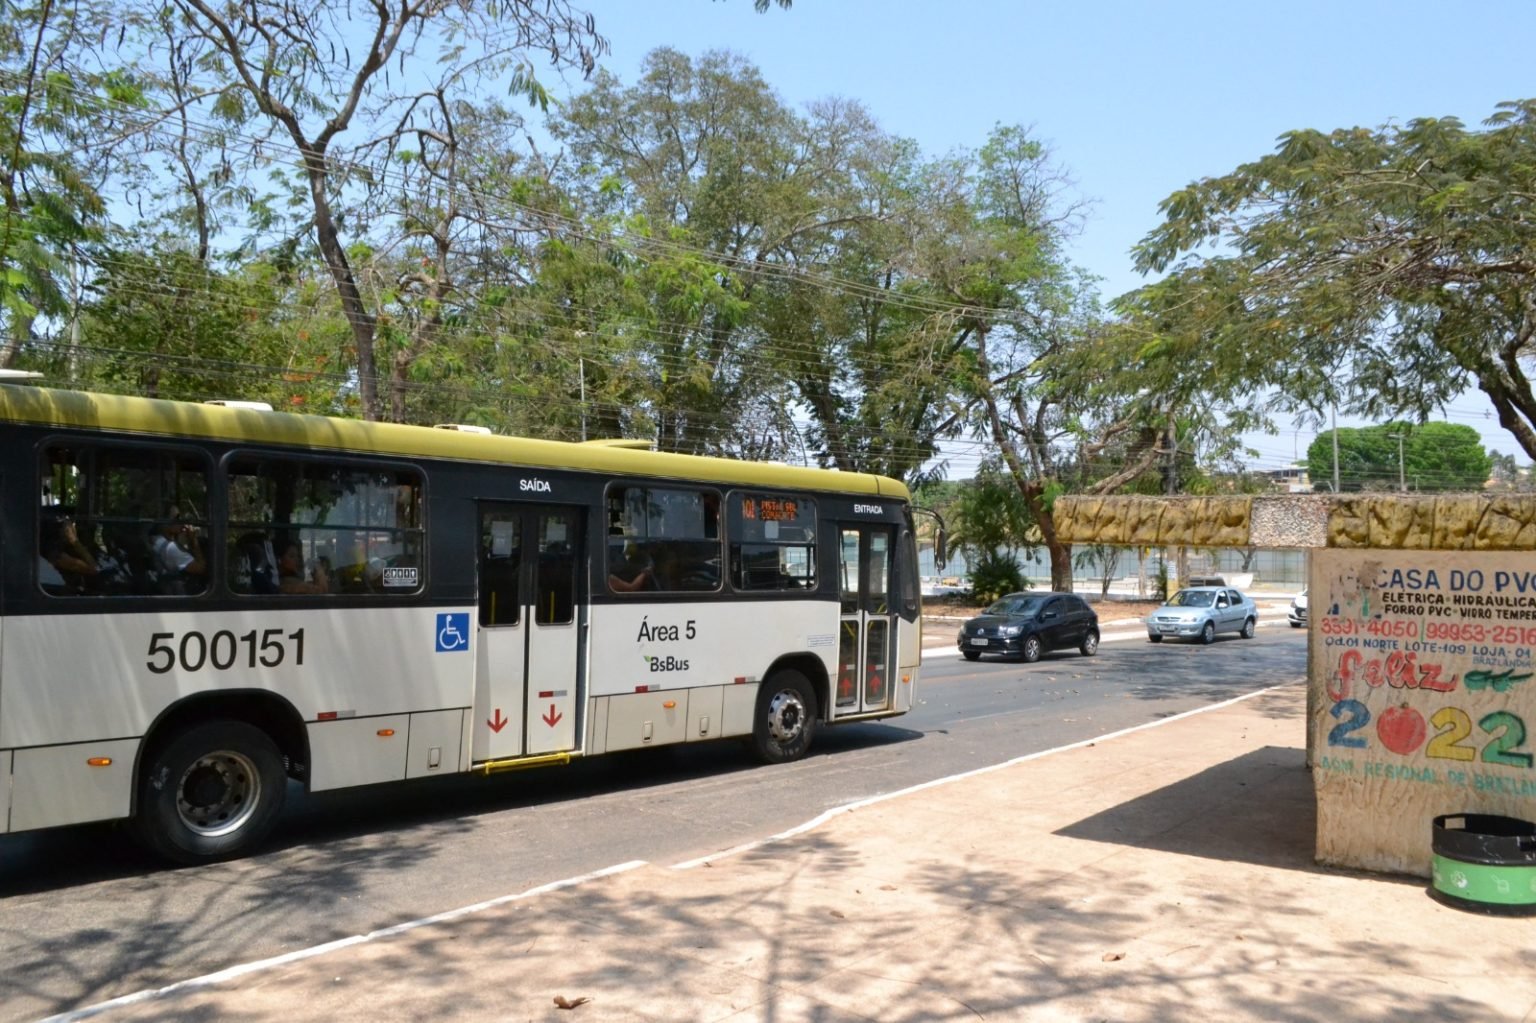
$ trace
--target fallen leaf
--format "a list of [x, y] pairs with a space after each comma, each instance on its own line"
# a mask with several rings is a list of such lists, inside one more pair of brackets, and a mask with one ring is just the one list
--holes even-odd
[[840, 911], [835, 909], [830, 911], [832, 916], [841, 919], [845, 918], [844, 914]]
[[1125, 958], [1124, 953], [1105, 953], [1102, 957], [1102, 961], [1109, 962], [1119, 961]]
[[888, 884], [881, 886], [881, 890], [886, 891], [892, 891], [897, 890], [896, 886]]
[[558, 1008], [567, 1010], [575, 1008], [592, 1000], [585, 996], [574, 999], [568, 999], [561, 995], [555, 995], [553, 1001]]

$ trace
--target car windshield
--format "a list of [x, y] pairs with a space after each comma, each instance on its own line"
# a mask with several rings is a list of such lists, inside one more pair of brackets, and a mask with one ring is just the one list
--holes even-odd
[[1168, 606], [1183, 607], [1207, 607], [1212, 606], [1215, 596], [1215, 591], [1181, 590], [1174, 595], [1168, 602]]
[[995, 602], [987, 608], [985, 613], [994, 615], [1011, 614], [1032, 614], [1041, 606], [1042, 598], [1035, 596], [1010, 595], [1002, 598]]

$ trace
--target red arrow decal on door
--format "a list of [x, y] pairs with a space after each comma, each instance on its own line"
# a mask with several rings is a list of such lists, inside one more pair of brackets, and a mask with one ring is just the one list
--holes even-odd
[[552, 728], [563, 718], [562, 714], [558, 712], [556, 705], [552, 703], [547, 714], [541, 715], [541, 719]]
[[493, 719], [487, 721], [488, 725], [493, 732], [499, 733], [510, 720], [503, 717], [500, 708], [496, 708]]

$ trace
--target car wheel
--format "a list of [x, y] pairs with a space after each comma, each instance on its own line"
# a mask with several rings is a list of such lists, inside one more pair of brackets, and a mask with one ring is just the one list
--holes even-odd
[[1080, 651], [1082, 655], [1091, 657], [1097, 653], [1100, 639], [1099, 634], [1096, 630], [1090, 630], [1085, 636], [1080, 647]]
[[1214, 642], [1216, 631], [1215, 626], [1213, 622], [1207, 621], [1202, 630], [1200, 636], [1201, 643], [1208, 645]]
[[1164, 637], [1159, 634], [1148, 634], [1148, 641], [1151, 643], [1161, 643]]
[[1243, 639], [1253, 639], [1256, 631], [1256, 620], [1251, 617], [1246, 619], [1240, 634]]
[[961, 653], [965, 660], [973, 662], [979, 660], [980, 656], [981, 656], [979, 651], [969, 650], [963, 650]]
[[239, 856], [261, 841], [274, 825], [284, 801], [286, 779], [280, 750], [266, 733], [249, 724], [229, 719], [195, 724], [171, 738], [146, 758], [139, 780], [138, 807], [132, 824], [139, 840], [164, 858], [183, 864], [207, 863]]
[[765, 763], [783, 763], [800, 759], [808, 750], [816, 728], [817, 704], [811, 685], [803, 674], [794, 670], [785, 669], [777, 672], [762, 685], [758, 699], [752, 741], [753, 749], [758, 758]]
[[1039, 636], [1031, 635], [1024, 639], [1021, 651], [1021, 659], [1027, 663], [1033, 663], [1039, 660], [1043, 651], [1043, 646]]

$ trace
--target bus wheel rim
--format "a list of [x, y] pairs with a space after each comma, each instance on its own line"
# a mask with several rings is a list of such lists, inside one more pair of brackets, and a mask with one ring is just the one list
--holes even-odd
[[768, 724], [770, 734], [774, 740], [780, 743], [789, 743], [795, 740], [803, 729], [806, 716], [805, 706], [798, 693], [792, 690], [784, 690], [776, 693], [769, 705]]
[[207, 753], [189, 765], [176, 787], [177, 813], [183, 825], [196, 834], [209, 838], [217, 838], [236, 831], [247, 823], [257, 810], [261, 793], [261, 779], [255, 764], [249, 757], [238, 751], [225, 750]]

